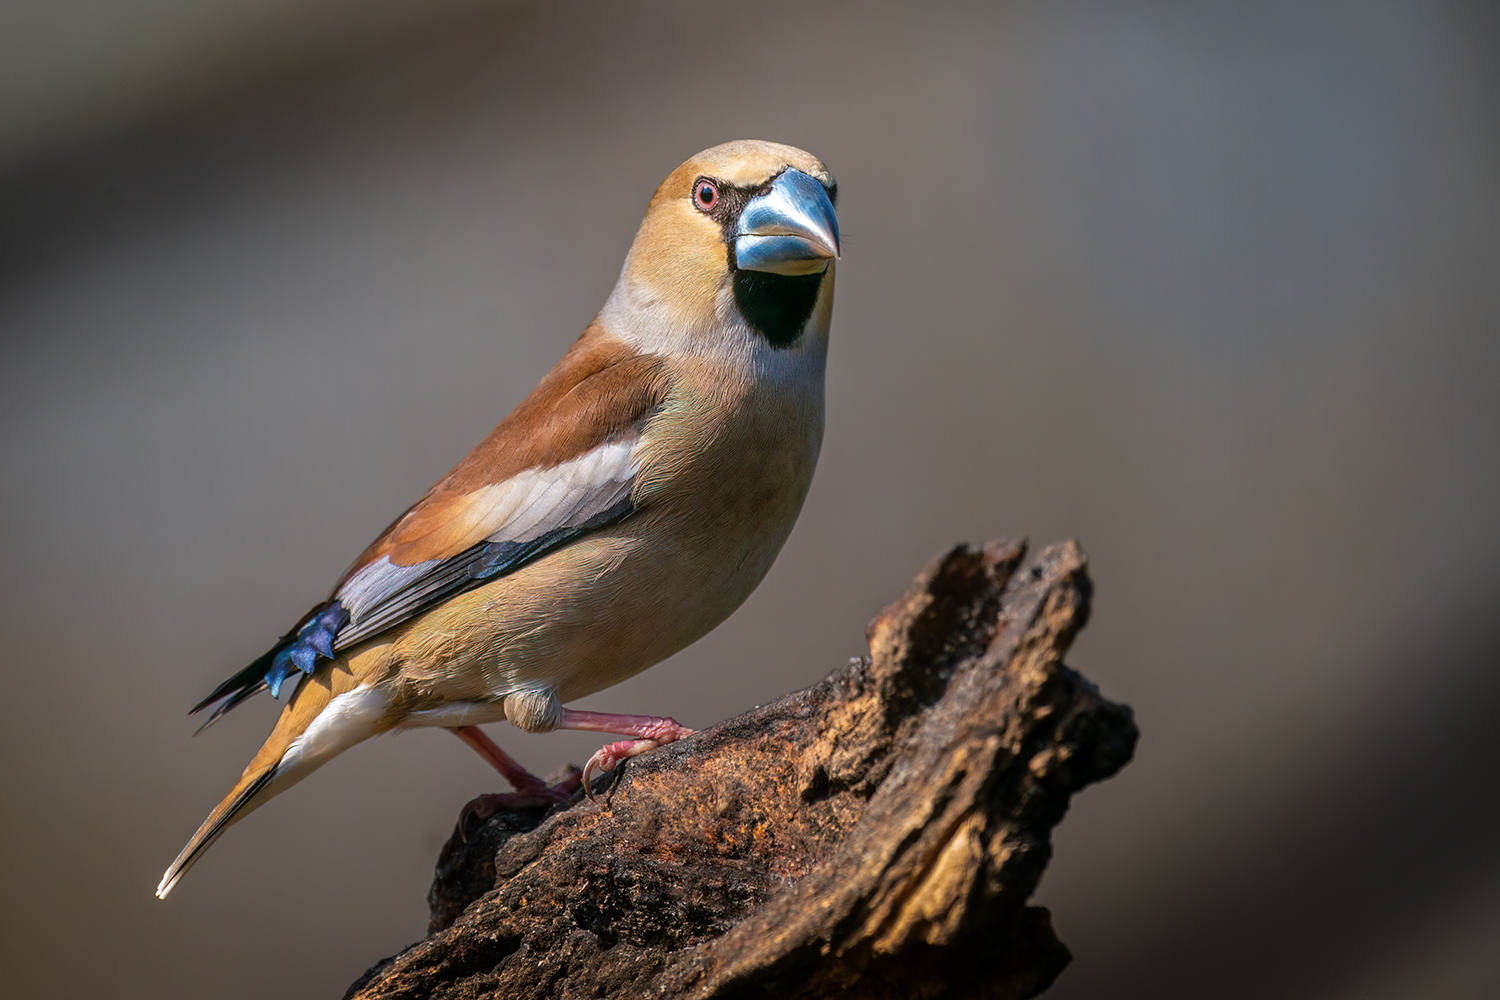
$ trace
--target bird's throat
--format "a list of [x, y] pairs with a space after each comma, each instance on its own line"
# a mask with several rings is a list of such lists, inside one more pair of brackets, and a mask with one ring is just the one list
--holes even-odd
[[826, 271], [807, 275], [780, 275], [761, 271], [737, 270], [733, 277], [733, 288], [737, 306], [749, 325], [774, 348], [789, 348], [798, 340], [815, 306]]

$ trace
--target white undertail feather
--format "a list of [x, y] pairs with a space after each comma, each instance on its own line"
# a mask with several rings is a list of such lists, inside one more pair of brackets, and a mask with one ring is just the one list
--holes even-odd
[[[289, 703], [274, 731], [231, 791], [211, 813], [164, 874], [155, 894], [164, 899], [183, 875], [230, 826], [343, 751], [378, 733], [390, 701], [387, 693], [363, 686], [331, 698], [318, 699], [326, 702], [303, 732], [293, 735], [295, 709], [300, 708], [298, 697]], [[315, 698], [326, 689], [304, 683], [297, 692], [303, 705], [308, 697]]]

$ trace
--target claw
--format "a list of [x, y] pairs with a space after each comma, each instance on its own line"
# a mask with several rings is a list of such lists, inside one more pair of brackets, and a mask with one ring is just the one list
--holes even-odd
[[661, 741], [650, 739], [640, 739], [622, 741], [604, 746], [589, 759], [581, 773], [583, 789], [592, 802], [599, 803], [599, 798], [594, 792], [592, 786], [592, 778], [596, 769], [600, 774], [612, 772], [620, 762], [663, 745]]

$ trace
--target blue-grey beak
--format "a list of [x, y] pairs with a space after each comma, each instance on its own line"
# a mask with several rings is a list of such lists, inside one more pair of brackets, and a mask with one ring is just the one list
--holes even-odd
[[735, 255], [737, 268], [786, 275], [804, 275], [825, 271], [829, 260], [839, 258], [839, 228], [834, 208], [822, 183], [805, 173], [788, 167], [772, 184], [769, 190], [751, 199], [741, 212], [735, 238]]

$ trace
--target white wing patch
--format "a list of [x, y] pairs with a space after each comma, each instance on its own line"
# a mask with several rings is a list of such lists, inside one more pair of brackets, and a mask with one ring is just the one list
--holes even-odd
[[632, 439], [606, 443], [577, 458], [546, 470], [525, 470], [504, 483], [485, 488], [494, 497], [491, 517], [498, 521], [497, 528], [487, 539], [492, 542], [523, 542], [533, 540], [558, 529], [583, 522], [615, 505], [627, 494], [640, 464], [634, 453], [636, 441]]
[[572, 460], [547, 469], [529, 469], [469, 495], [468, 509], [482, 512], [481, 523], [491, 529], [479, 545], [449, 557], [406, 566], [396, 565], [385, 555], [354, 574], [335, 595], [351, 619], [335, 640], [335, 648], [344, 648], [367, 638], [476, 583], [512, 570], [541, 555], [626, 504], [641, 463], [637, 454], [638, 434], [607, 442]]
[[358, 571], [335, 595], [354, 619], [361, 618], [372, 606], [391, 593], [402, 590], [429, 571], [430, 563], [421, 563], [410, 566], [398, 566], [391, 563], [388, 557], [383, 557]]

